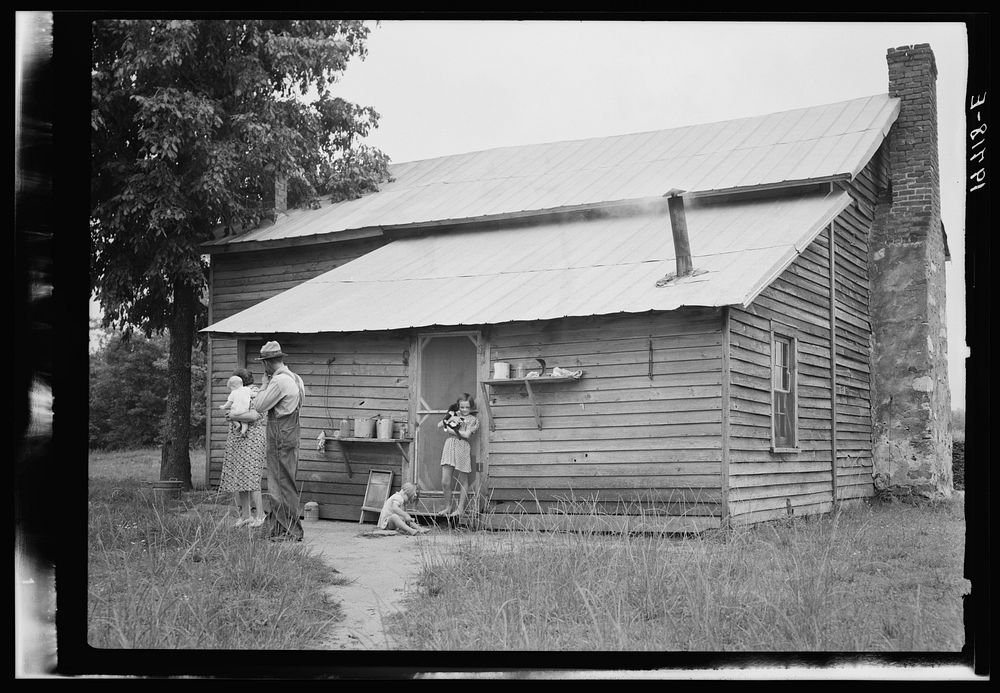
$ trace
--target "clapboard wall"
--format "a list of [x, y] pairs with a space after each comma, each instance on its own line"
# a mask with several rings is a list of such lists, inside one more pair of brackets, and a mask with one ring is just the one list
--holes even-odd
[[[810, 514], [832, 510], [831, 382], [828, 231], [824, 231], [800, 256], [745, 309], [732, 308], [729, 319], [731, 384], [729, 454], [729, 501], [733, 522], [751, 522], [785, 516], [789, 504], [796, 514]], [[772, 453], [771, 330], [797, 340], [797, 453]]]
[[316, 440], [321, 430], [331, 437], [341, 418], [352, 418], [362, 412], [407, 422], [409, 407], [409, 368], [407, 364], [410, 341], [407, 335], [394, 332], [286, 337], [283, 348], [290, 356], [284, 362], [302, 377], [308, 392], [301, 414], [301, 442], [297, 479], [302, 489], [302, 500], [319, 502], [321, 518], [358, 520], [370, 469], [393, 471], [393, 492], [402, 484], [402, 457], [394, 444], [352, 444], [349, 450], [350, 474], [342, 443], [330, 440], [320, 448]]
[[[853, 183], [841, 185], [855, 200], [747, 309], [731, 308], [729, 322], [731, 384], [728, 447], [728, 488], [729, 510], [733, 523], [749, 523], [782, 517], [829, 512], [838, 503], [872, 496], [871, 331], [869, 304], [868, 240], [876, 198], [885, 187], [884, 151], [880, 151]], [[771, 451], [771, 329], [798, 339], [797, 411], [798, 415], [798, 451], [791, 454]]]
[[869, 238], [877, 205], [885, 195], [889, 184], [887, 151], [888, 143], [884, 143], [870, 162], [853, 182], [841, 184], [841, 188], [852, 194], [856, 204], [842, 213], [837, 222], [835, 237], [837, 243], [835, 296], [836, 300], [837, 372], [837, 478], [838, 500], [847, 501], [874, 495], [873, 474], [873, 443], [872, 360], [873, 334], [870, 303], [871, 282], [878, 279], [870, 274]]
[[543, 428], [539, 431], [523, 384], [491, 387], [492, 432], [485, 426], [489, 509], [494, 519], [503, 515], [554, 515], [597, 512], [612, 515], [629, 514], [665, 518], [674, 529], [701, 529], [719, 526], [722, 508], [721, 485], [722, 442], [721, 429], [722, 357], [721, 310], [715, 309], [682, 309], [673, 312], [566, 319], [536, 323], [515, 323], [493, 326], [489, 334], [489, 360], [523, 364], [530, 370], [541, 357], [551, 367], [585, 371], [580, 381], [534, 386]]
[[379, 237], [359, 240], [322, 243], [240, 252], [232, 251], [211, 255], [211, 320], [217, 322], [286, 290], [359, 257], [385, 244], [384, 238]]
[[[300, 414], [300, 440], [297, 479], [302, 491], [302, 502], [315, 501], [320, 504], [320, 518], [358, 520], [370, 469], [393, 471], [393, 489], [397, 490], [402, 481], [402, 457], [394, 445], [352, 445], [347, 459], [341, 444], [330, 439], [321, 446], [316, 439], [322, 431], [330, 437], [342, 418], [351, 418], [363, 412], [406, 422], [409, 408], [409, 369], [405, 363], [410, 343], [409, 338], [398, 333], [348, 334], [339, 335], [279, 335], [287, 366], [303, 378], [307, 393]], [[213, 462], [212, 484], [217, 486], [225, 447], [227, 424], [216, 408], [212, 416], [211, 458]], [[258, 341], [241, 341], [233, 351], [246, 348], [246, 364], [259, 383], [263, 374], [262, 364], [253, 360], [259, 347]], [[232, 369], [215, 369], [212, 382], [222, 384], [212, 389], [215, 407], [226, 400], [225, 381]]]

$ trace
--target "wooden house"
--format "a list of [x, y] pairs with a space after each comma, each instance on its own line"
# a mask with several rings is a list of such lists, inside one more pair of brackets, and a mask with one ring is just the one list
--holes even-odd
[[[306, 385], [298, 476], [304, 501], [317, 501], [323, 518], [357, 520], [370, 468], [394, 471], [393, 486], [415, 480], [429, 513], [439, 504], [442, 435], [434, 425], [457, 394], [473, 393], [483, 427], [473, 440], [476, 504], [490, 524], [552, 527], [595, 516], [667, 530], [695, 530], [821, 512], [874, 494], [877, 483], [950, 485], [950, 466], [924, 475], [911, 453], [939, 454], [913, 437], [881, 416], [880, 403], [912, 399], [909, 413], [928, 427], [941, 426], [940, 409], [950, 410], [943, 370], [943, 276], [927, 276], [929, 258], [947, 254], [939, 212], [909, 214], [915, 179], [937, 200], [936, 143], [914, 150], [914, 129], [927, 134], [927, 105], [933, 106], [933, 57], [927, 45], [889, 50], [890, 93], [798, 110], [660, 131], [492, 150], [393, 165], [393, 181], [360, 199], [308, 209], [279, 210], [275, 223], [211, 243], [209, 411], [217, 412], [234, 367], [250, 366], [264, 340], [277, 339]], [[342, 420], [377, 415], [407, 426], [401, 439], [364, 441], [333, 438]], [[214, 415], [208, 425], [208, 483], [218, 484], [226, 423]], [[921, 285], [925, 298], [902, 304], [911, 291], [875, 286], [884, 271]], [[912, 242], [920, 244], [924, 269], [891, 265], [897, 255], [912, 263]], [[876, 354], [880, 348], [923, 353], [902, 364]], [[926, 296], [940, 279], [940, 316], [928, 317]], [[915, 364], [933, 384], [928, 391], [910, 387]], [[510, 377], [498, 379], [497, 363], [510, 364]], [[914, 160], [934, 167], [914, 175]], [[580, 376], [552, 377], [554, 367]]]

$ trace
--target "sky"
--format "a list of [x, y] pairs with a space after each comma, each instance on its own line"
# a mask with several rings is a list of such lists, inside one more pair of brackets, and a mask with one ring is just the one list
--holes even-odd
[[968, 54], [965, 25], [956, 23], [579, 21], [397, 20], [371, 24], [366, 60], [352, 59], [335, 92], [353, 103], [374, 107], [381, 115], [379, 127], [365, 140], [400, 162], [506, 146], [633, 133], [744, 117], [840, 101], [887, 92], [887, 48], [929, 42], [936, 58], [942, 216], [953, 260], [946, 265], [949, 369], [953, 408], [965, 408], [965, 293], [964, 280], [965, 168], [965, 115]]

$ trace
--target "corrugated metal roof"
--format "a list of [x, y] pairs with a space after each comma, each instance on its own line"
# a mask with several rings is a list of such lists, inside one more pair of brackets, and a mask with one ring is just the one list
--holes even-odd
[[472, 227], [465, 231], [400, 239], [204, 329], [209, 332], [239, 334], [376, 331], [435, 325], [472, 325], [673, 309], [683, 306], [746, 305], [805, 248], [830, 221], [851, 203], [847, 193], [823, 193], [800, 196], [689, 205], [686, 214], [695, 274], [657, 288], [656, 282], [676, 269], [669, 218], [663, 201], [632, 214], [609, 214], [596, 218], [485, 230]]
[[673, 188], [695, 193], [778, 185], [782, 183], [855, 177], [874, 153], [898, 114], [899, 100], [883, 94], [838, 103], [728, 121], [610, 137], [509, 147], [392, 165], [395, 181], [383, 185], [380, 191], [358, 199], [325, 206], [317, 210], [296, 210], [272, 225], [239, 236], [208, 243], [208, 247], [263, 241], [277, 241], [350, 230], [464, 220], [658, 197]]

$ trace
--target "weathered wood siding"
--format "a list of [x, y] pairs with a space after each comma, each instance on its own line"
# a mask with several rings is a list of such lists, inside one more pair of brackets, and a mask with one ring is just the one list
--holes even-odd
[[[832, 430], [836, 427], [837, 501], [847, 501], [873, 495], [870, 384], [871, 336], [867, 239], [872, 221], [875, 195], [884, 181], [880, 153], [847, 189], [858, 201], [834, 220], [834, 284], [836, 377], [836, 417], [831, 394], [830, 255], [830, 229], [825, 230], [746, 310], [732, 308], [730, 323], [731, 405], [729, 448], [729, 508], [734, 523], [750, 523], [786, 516], [789, 503], [796, 516], [826, 512], [833, 508]], [[797, 377], [798, 453], [771, 452], [771, 356], [770, 331], [773, 322], [776, 330], [797, 338]]]
[[583, 369], [584, 377], [576, 382], [535, 386], [543, 429], [539, 431], [523, 385], [493, 386], [491, 406], [495, 431], [483, 430], [488, 437], [488, 495], [492, 514], [546, 514], [552, 511], [626, 513], [681, 517], [693, 528], [718, 526], [721, 509], [721, 422], [722, 346], [721, 311], [712, 309], [685, 309], [669, 313], [572, 319], [493, 326], [490, 336], [490, 360], [537, 367], [536, 358], [544, 358], [549, 368]]
[[874, 217], [875, 204], [889, 185], [884, 144], [872, 160], [851, 185], [843, 186], [857, 199], [857, 206], [848, 209], [838, 217], [836, 239], [837, 246], [836, 266], [837, 374], [837, 478], [838, 500], [844, 501], [873, 496], [873, 413], [871, 396], [872, 348], [873, 343], [870, 306], [871, 282], [868, 241]]
[[[407, 421], [409, 408], [409, 368], [405, 363], [410, 337], [394, 333], [308, 336], [283, 336], [281, 342], [288, 367], [303, 378], [307, 393], [300, 415], [301, 432], [297, 478], [302, 490], [302, 502], [319, 502], [321, 518], [358, 520], [370, 469], [393, 470], [393, 488], [398, 489], [402, 482], [402, 457], [392, 444], [350, 444], [349, 456], [352, 473], [349, 477], [342, 443], [327, 441], [322, 450], [317, 449], [317, 437], [322, 430], [330, 437], [342, 418], [351, 418], [361, 411]], [[226, 422], [217, 408], [213, 411], [211, 459], [219, 462], [213, 466], [213, 485], [217, 485], [226, 439]], [[224, 382], [232, 370], [214, 370], [212, 398], [218, 407], [228, 395]], [[252, 360], [259, 345], [253, 341], [250, 345], [248, 364], [258, 383], [263, 374], [262, 365]]]
[[[750, 522], [785, 515], [788, 500], [799, 515], [831, 510], [831, 428], [828, 240], [824, 231], [748, 308], [731, 310], [731, 408], [729, 450], [729, 497], [731, 516], [735, 522]], [[775, 330], [797, 339], [797, 372], [798, 453], [771, 453], [771, 332], [773, 322]]]
[[357, 258], [383, 245], [385, 241], [381, 238], [358, 241], [308, 245], [279, 249], [262, 250], [250, 252], [217, 254], [212, 256], [212, 321], [219, 321], [308, 280]]

